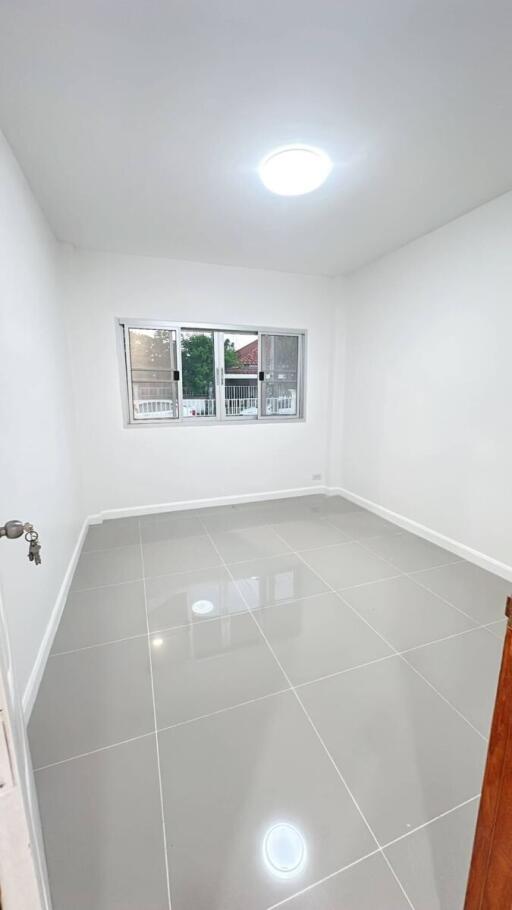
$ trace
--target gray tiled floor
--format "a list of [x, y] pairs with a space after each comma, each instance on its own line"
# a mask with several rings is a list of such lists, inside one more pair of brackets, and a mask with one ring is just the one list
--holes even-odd
[[461, 910], [501, 649], [504, 601], [512, 585], [337, 497], [315, 496], [118, 520], [90, 528], [29, 726], [54, 910], [170, 910], [257, 910], [281, 907], [302, 910]]

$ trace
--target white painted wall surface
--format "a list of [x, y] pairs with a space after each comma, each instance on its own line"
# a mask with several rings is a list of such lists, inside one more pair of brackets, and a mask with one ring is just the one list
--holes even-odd
[[[153, 258], [90, 253], [63, 247], [64, 295], [68, 316], [85, 503], [89, 514], [118, 509], [211, 498], [280, 491], [319, 485], [311, 476], [319, 473], [325, 483], [328, 459], [327, 446], [332, 393], [330, 363], [335, 302], [332, 279], [217, 266]], [[119, 367], [115, 333], [115, 317], [149, 318], [183, 322], [273, 326], [308, 330], [306, 422], [293, 423], [123, 428]]]
[[0, 579], [18, 686], [24, 691], [36, 661], [83, 519], [76, 486], [78, 472], [74, 459], [69, 361], [56, 270], [56, 243], [5, 140], [0, 132], [0, 389], [0, 420], [1, 434], [0, 457], [0, 522], [15, 518], [32, 521], [41, 535], [43, 564], [36, 568], [27, 561], [28, 545], [23, 541], [0, 540]]
[[348, 490], [501, 561], [512, 565], [512, 192], [484, 206], [354, 274], [348, 281], [347, 343], [344, 442], [340, 484]]

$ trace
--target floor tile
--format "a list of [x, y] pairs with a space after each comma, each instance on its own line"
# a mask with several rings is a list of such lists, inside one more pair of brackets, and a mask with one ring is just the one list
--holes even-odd
[[221, 564], [221, 560], [213, 545], [207, 536], [170, 539], [143, 543], [144, 570], [146, 577], [156, 576], [207, 568]]
[[387, 534], [396, 534], [401, 532], [401, 528], [394, 524], [374, 514], [364, 510], [356, 512], [344, 513], [339, 514], [333, 513], [330, 520], [346, 534], [351, 539], [357, 540]]
[[32, 759], [35, 768], [81, 754], [146, 733], [154, 728], [154, 723], [147, 638], [143, 637], [97, 647], [49, 658], [29, 725], [29, 736]]
[[258, 622], [293, 684], [299, 684], [385, 656], [393, 653], [373, 631], [348, 607], [334, 594], [327, 593], [278, 608], [270, 607], [254, 613]]
[[253, 508], [232, 506], [219, 511], [212, 509], [203, 510], [201, 517], [202, 522], [209, 533], [220, 533], [229, 531], [262, 526], [270, 523], [273, 513], [266, 508], [266, 504], [259, 503], [253, 504]]
[[191, 719], [287, 688], [288, 684], [250, 615], [239, 615], [194, 625], [151, 637], [153, 674], [157, 720], [159, 728]]
[[168, 904], [155, 737], [151, 736], [36, 772], [36, 782], [52, 898], [53, 910], [157, 910], [168, 910]]
[[287, 521], [276, 525], [276, 532], [295, 550], [325, 546], [348, 541], [348, 536], [324, 519], [318, 518], [306, 519]]
[[[171, 729], [159, 734], [164, 803], [172, 881], [172, 910], [261, 910], [373, 850], [374, 842], [293, 694], [285, 693], [194, 723]], [[282, 859], [275, 851], [280, 844], [297, 867], [285, 876], [277, 870]], [[281, 842], [276, 836], [275, 825], [283, 825]]]
[[142, 568], [140, 544], [123, 547], [87, 552], [82, 552], [73, 579], [71, 590], [79, 590], [137, 580], [142, 577]]
[[484, 735], [488, 736], [496, 694], [502, 651], [499, 641], [482, 629], [478, 629], [466, 634], [414, 650], [405, 654], [406, 659]]
[[355, 797], [381, 843], [385, 843], [428, 821], [476, 794], [480, 789], [486, 750], [484, 741], [421, 679], [399, 657], [395, 657], [300, 688], [300, 696]]
[[341, 496], [335, 495], [331, 496], [324, 496], [319, 506], [319, 510], [327, 515], [332, 514], [354, 513], [364, 511], [360, 506]]
[[396, 843], [385, 851], [416, 910], [462, 910], [467, 882], [478, 806], [477, 799]]
[[395, 649], [400, 651], [473, 628], [475, 623], [428, 591], [422, 588], [406, 577], [399, 577], [343, 591], [343, 598], [357, 610]]
[[[314, 518], [318, 516], [319, 508], [321, 497], [311, 496], [303, 496], [305, 497], [288, 498], [277, 500], [273, 500], [259, 504], [259, 510], [266, 515], [269, 523], [280, 523], [288, 521]], [[257, 511], [257, 508], [252, 510]]]
[[507, 619], [503, 619], [495, 622], [491, 623], [486, 626], [487, 630], [497, 637], [502, 644], [504, 638], [507, 626]]
[[347, 543], [321, 549], [303, 551], [301, 555], [309, 566], [316, 571], [326, 583], [336, 589], [342, 589], [356, 585], [375, 581], [395, 576], [397, 572], [396, 568], [370, 552], [358, 543]]
[[282, 910], [410, 910], [410, 906], [403, 894], [395, 878], [381, 855], [374, 855], [292, 899], [283, 906]]
[[503, 618], [507, 596], [512, 593], [512, 583], [467, 562], [463, 561], [452, 565], [417, 573], [416, 580], [474, 618], [481, 623], [489, 623]]
[[277, 556], [291, 551], [289, 546], [268, 524], [263, 526], [220, 532], [212, 532], [212, 541], [224, 561], [228, 563], [235, 563], [253, 559]]
[[279, 557], [255, 560], [230, 567], [231, 572], [249, 606], [254, 608], [283, 603], [327, 591], [327, 587], [297, 555], [292, 554]]
[[225, 567], [219, 566], [206, 569], [146, 579], [146, 593], [149, 627], [151, 631], [168, 629], [173, 627], [245, 611], [247, 608], [236, 586]]
[[100, 524], [90, 525], [83, 548], [84, 552], [95, 550], [101, 550], [139, 544], [139, 526], [137, 518], [131, 517], [122, 519], [106, 520]]
[[100, 588], [73, 592], [69, 594], [53, 645], [52, 653], [90, 646], [146, 633], [147, 629], [143, 581], [136, 581]]
[[140, 517], [140, 532], [143, 543], [147, 543], [193, 537], [204, 536], [206, 532], [203, 524], [199, 518], [193, 516], [192, 512], [172, 512]]
[[412, 534], [406, 533], [366, 539], [364, 544], [374, 552], [384, 558], [404, 572], [411, 572], [456, 562], [458, 558], [453, 554], [435, 545]]

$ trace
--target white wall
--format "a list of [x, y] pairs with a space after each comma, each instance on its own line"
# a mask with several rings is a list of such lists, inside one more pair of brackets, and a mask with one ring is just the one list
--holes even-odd
[[[88, 513], [217, 497], [271, 492], [315, 486], [312, 474], [321, 474], [325, 483], [332, 388], [330, 364], [333, 340], [334, 284], [330, 279], [140, 257], [90, 253], [63, 247], [62, 254], [69, 325], [85, 502]], [[119, 370], [114, 318], [121, 316], [180, 321], [285, 327], [308, 330], [307, 419], [304, 423], [204, 426], [123, 427]]]
[[56, 244], [4, 138], [0, 132], [0, 388], [0, 420], [1, 434], [0, 457], [0, 524], [11, 518], [32, 521], [41, 535], [43, 564], [36, 568], [28, 563], [26, 542], [0, 540], [0, 580], [16, 674], [21, 693], [25, 690], [36, 661], [78, 535], [82, 517], [76, 482], [78, 474], [73, 452], [69, 365], [62, 312], [60, 308], [56, 267]]
[[338, 483], [348, 490], [511, 566], [512, 558], [512, 194], [507, 194], [352, 275], [348, 282], [347, 347], [344, 438], [344, 455], [339, 457]]

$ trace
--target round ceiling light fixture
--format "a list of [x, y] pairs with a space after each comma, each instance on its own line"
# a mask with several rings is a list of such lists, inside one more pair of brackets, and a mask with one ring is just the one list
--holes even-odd
[[327, 154], [320, 149], [301, 145], [278, 148], [265, 157], [259, 168], [259, 174], [263, 183], [270, 191], [280, 195], [291, 196], [306, 194], [315, 190], [323, 184], [332, 170], [332, 163]]

